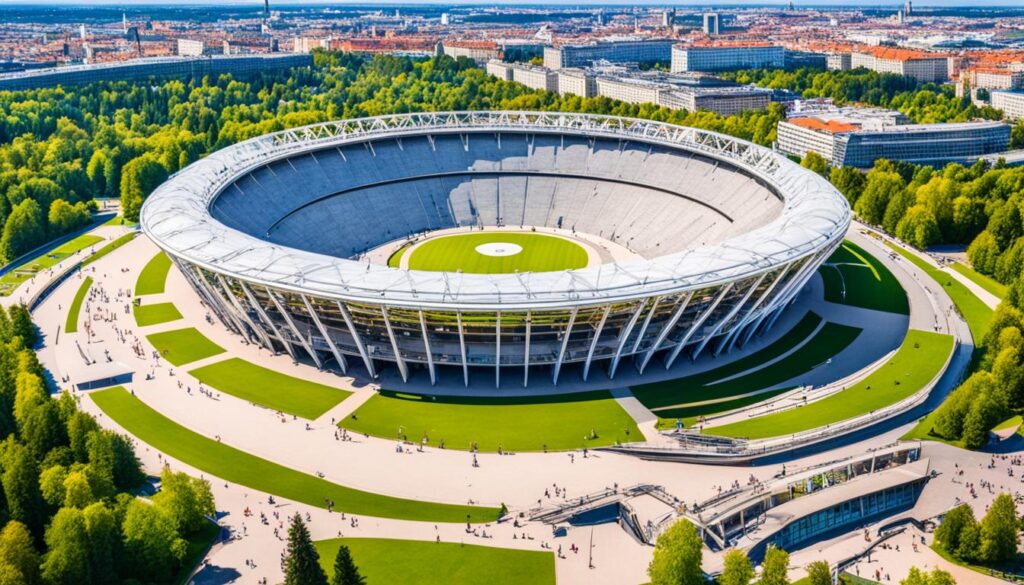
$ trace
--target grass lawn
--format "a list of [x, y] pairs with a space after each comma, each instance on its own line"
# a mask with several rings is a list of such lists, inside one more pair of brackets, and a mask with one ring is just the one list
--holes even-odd
[[206, 473], [257, 490], [318, 507], [325, 507], [325, 498], [333, 499], [336, 511], [370, 516], [429, 522], [466, 522], [468, 516], [472, 522], [490, 522], [498, 517], [498, 509], [417, 501], [376, 494], [341, 486], [317, 477], [293, 470], [200, 435], [168, 419], [122, 388], [116, 387], [91, 393], [92, 399], [109, 417], [143, 442]]
[[315, 542], [321, 565], [331, 578], [335, 557], [342, 543], [349, 548], [354, 562], [369, 585], [382, 585], [398, 583], [405, 585], [515, 585], [526, 583], [533, 585], [555, 585], [555, 560], [553, 552], [519, 550], [456, 543], [372, 538], [342, 538]]
[[187, 539], [187, 549], [181, 568], [173, 582], [177, 585], [186, 585], [189, 576], [202, 559], [204, 554], [220, 533], [221, 527], [208, 521], [203, 523], [201, 528], [194, 533], [189, 535]]
[[119, 248], [132, 241], [139, 232], [131, 232], [120, 237], [107, 244], [81, 262], [83, 267], [97, 261]]
[[35, 258], [28, 261], [5, 274], [0, 280], [0, 296], [7, 296], [19, 285], [41, 271], [51, 267], [80, 251], [102, 241], [103, 238], [88, 234], [83, 234]]
[[315, 419], [336, 405], [352, 393], [343, 390], [289, 376], [237, 358], [232, 358], [189, 371], [191, 375], [212, 388], [272, 409], [310, 419]]
[[103, 223], [104, 226], [122, 226], [120, 225], [131, 227], [137, 226], [139, 222], [134, 222], [126, 219], [121, 215], [117, 215]]
[[[441, 271], [490, 274], [497, 273], [557, 271], [586, 267], [589, 255], [581, 246], [565, 238], [529, 232], [479, 232], [444, 236], [426, 241], [409, 253], [409, 268], [416, 270]], [[480, 245], [493, 243], [512, 244], [523, 248], [520, 252], [504, 256], [485, 255], [475, 250]]]
[[158, 303], [147, 305], [137, 305], [133, 306], [133, 312], [138, 326], [146, 326], [178, 320], [182, 318], [181, 314], [172, 303]]
[[401, 260], [404, 255], [413, 244], [405, 244], [400, 248], [393, 253], [388, 259], [387, 263], [389, 267], [395, 268], [399, 268], [401, 265]]
[[909, 314], [909, 305], [906, 294], [896, 277], [879, 261], [863, 249], [849, 241], [845, 241], [819, 270], [825, 283], [825, 299], [830, 302], [865, 308], [902, 314]]
[[631, 388], [632, 393], [648, 408], [663, 407], [679, 403], [687, 389], [700, 386], [753, 369], [784, 354], [806, 341], [822, 322], [821, 316], [809, 311], [797, 324], [774, 343], [752, 354], [707, 371], [676, 379], [635, 386]]
[[79, 320], [80, 311], [89, 290], [93, 282], [92, 277], [86, 277], [80, 286], [68, 311], [66, 319], [65, 328], [65, 333], [73, 333], [77, 332]]
[[[620, 442], [642, 440], [642, 435], [633, 420], [606, 391], [551, 396], [494, 398], [423, 396], [382, 390], [338, 425], [353, 431], [391, 439], [398, 438], [399, 428], [410, 441], [419, 442], [425, 435], [431, 445], [437, 445], [443, 440], [447, 448], [469, 450], [471, 442], [476, 442], [480, 451], [495, 452], [499, 445], [506, 451], [541, 451], [545, 444], [549, 450], [564, 450], [605, 446]], [[591, 430], [596, 431], [597, 437], [590, 440]]]
[[889, 361], [863, 380], [831, 396], [805, 406], [718, 427], [707, 429], [707, 433], [722, 436], [757, 439], [791, 434], [838, 422], [874, 411], [899, 401], [915, 393], [932, 380], [944, 365], [953, 348], [953, 336], [911, 329], [900, 348]]
[[225, 352], [225, 350], [207, 338], [194, 328], [186, 328], [147, 335], [150, 342], [169, 363], [179, 366]]
[[1000, 299], [1004, 299], [1008, 292], [1008, 287], [1000, 283], [994, 279], [981, 273], [977, 272], [963, 263], [956, 262], [951, 265], [952, 269], [965, 276], [976, 284], [995, 296]]
[[165, 253], [161, 252], [155, 256], [146, 264], [141, 272], [136, 284], [135, 294], [138, 296], [163, 293], [165, 290], [166, 279], [172, 264], [170, 259]]
[[933, 542], [930, 548], [937, 554], [948, 562], [997, 579], [1001, 579], [1008, 583], [1012, 582], [1018, 583], [1024, 574], [1024, 555], [1018, 554], [1016, 561], [991, 566], [972, 564], [958, 559], [946, 551], [942, 545]]
[[967, 322], [976, 346], [980, 345], [984, 336], [988, 329], [993, 311], [979, 299], [965, 286], [948, 274], [934, 267], [910, 251], [886, 241], [885, 244], [902, 256], [917, 266], [943, 287]]

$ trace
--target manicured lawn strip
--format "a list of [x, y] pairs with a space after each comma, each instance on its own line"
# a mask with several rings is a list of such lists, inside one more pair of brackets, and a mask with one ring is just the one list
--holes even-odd
[[225, 350], [207, 338], [194, 328], [185, 328], [152, 334], [147, 336], [148, 340], [169, 363], [179, 366], [225, 352]]
[[[619, 442], [641, 440], [642, 436], [633, 420], [606, 391], [600, 391], [551, 396], [495, 398], [424, 396], [382, 390], [339, 424], [351, 431], [391, 439], [398, 438], [399, 428], [410, 441], [419, 442], [425, 435], [430, 445], [437, 445], [443, 440], [447, 449], [468, 449], [475, 441], [480, 451], [496, 451], [499, 446], [508, 451], [541, 451], [545, 444], [549, 450], [566, 450], [610, 445]], [[597, 438], [590, 439], [591, 431], [597, 432]]]
[[0, 295], [5, 296], [20, 284], [27, 280], [40, 271], [52, 267], [68, 257], [103, 240], [101, 237], [89, 234], [83, 234], [35, 258], [28, 261], [7, 273], [0, 280]]
[[404, 255], [413, 244], [410, 243], [403, 246], [394, 252], [388, 259], [387, 263], [389, 267], [395, 268], [399, 268], [401, 265], [401, 260]]
[[189, 371], [191, 375], [212, 388], [272, 409], [314, 420], [352, 394], [350, 392], [286, 375], [237, 358], [232, 358]]
[[753, 369], [786, 353], [806, 340], [815, 330], [822, 321], [821, 317], [810, 311], [793, 328], [782, 336], [774, 343], [754, 353], [721, 366], [707, 371], [676, 379], [631, 387], [632, 394], [649, 409], [676, 404], [687, 397], [686, 392], [690, 388], [699, 386]]
[[[408, 268], [416, 270], [443, 271], [488, 274], [499, 273], [555, 271], [586, 267], [588, 260], [587, 252], [579, 245], [562, 237], [526, 232], [484, 232], [443, 236], [424, 242], [409, 254]], [[506, 256], [489, 256], [476, 251], [475, 247], [488, 243], [507, 243], [522, 246], [522, 252]]]
[[[801, 349], [770, 365], [729, 381], [687, 389], [682, 399], [688, 403], [742, 395], [779, 384], [810, 371], [819, 366], [848, 347], [861, 333], [861, 329], [834, 323], [826, 323], [816, 335]], [[763, 401], [768, 395], [761, 395]], [[662, 411], [655, 411], [660, 415]]]
[[993, 427], [992, 431], [999, 431], [1008, 429], [1013, 427], [1017, 427], [1021, 425], [1024, 420], [1020, 414], [1013, 416]]
[[107, 244], [88, 257], [82, 262], [82, 266], [84, 267], [104, 257], [120, 247], [130, 242], [139, 232], [133, 232], [124, 235]]
[[871, 309], [909, 315], [909, 305], [906, 294], [896, 277], [879, 261], [866, 251], [850, 241], [845, 241], [819, 270], [825, 280], [825, 299], [830, 302]]
[[1008, 287], [1002, 284], [990, 277], [976, 271], [961, 262], [956, 262], [951, 265], [952, 269], [965, 276], [973, 282], [998, 298], [1003, 300], [1008, 292]]
[[79, 319], [79, 314], [83, 303], [93, 282], [92, 277], [86, 277], [80, 286], [68, 311], [66, 319], [65, 330], [66, 333], [73, 333], [77, 332]]
[[146, 326], [178, 320], [182, 318], [181, 314], [172, 303], [158, 303], [147, 305], [137, 305], [133, 307], [134, 315], [138, 326]]
[[386, 518], [432, 522], [467, 522], [467, 514], [472, 522], [486, 522], [496, 520], [498, 509], [416, 501], [371, 493], [338, 485], [317, 477], [293, 470], [200, 435], [163, 416], [120, 386], [91, 393], [92, 399], [109, 417], [145, 443], [204, 472], [250, 488], [318, 507], [325, 507], [325, 498], [333, 499], [335, 511]]
[[138, 222], [134, 222], [126, 219], [121, 215], [116, 215], [108, 220], [102, 225], [107, 226], [124, 226], [133, 227], [138, 225]]
[[156, 255], [146, 264], [141, 272], [136, 284], [135, 294], [139, 296], [153, 294], [159, 294], [165, 292], [166, 279], [170, 268], [172, 264], [170, 259], [163, 251]]
[[965, 286], [949, 275], [921, 259], [917, 255], [887, 241], [887, 246], [917, 266], [943, 287], [967, 322], [976, 346], [980, 345], [988, 329], [993, 310], [986, 305]]
[[794, 389], [794, 387], [786, 387], [729, 401], [659, 410], [655, 413], [660, 417], [656, 426], [660, 429], [674, 428], [676, 419], [681, 419], [686, 427], [693, 426], [699, 416], [708, 416], [733, 410], [763, 401]]
[[508, 549], [459, 543], [369, 538], [341, 538], [314, 542], [322, 565], [329, 577], [333, 576], [334, 560], [341, 543], [349, 548], [354, 562], [369, 585], [386, 585], [400, 583], [404, 585], [550, 585], [555, 585], [555, 561], [553, 552]]
[[186, 585], [189, 576], [202, 559], [205, 552], [211, 545], [220, 533], [221, 527], [210, 522], [203, 522], [202, 527], [194, 533], [189, 535], [187, 539], [187, 550], [180, 570], [173, 582], [177, 585]]
[[802, 407], [705, 430], [708, 434], [756, 439], [791, 434], [838, 422], [877, 410], [906, 398], [921, 389], [941, 370], [953, 348], [953, 336], [918, 330], [910, 330], [900, 348], [890, 360], [862, 381], [829, 397]]

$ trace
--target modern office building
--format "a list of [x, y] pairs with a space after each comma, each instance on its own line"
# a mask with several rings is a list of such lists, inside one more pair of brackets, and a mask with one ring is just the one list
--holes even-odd
[[[442, 368], [469, 381], [470, 370], [507, 383], [529, 385], [531, 372], [556, 383], [567, 368], [585, 379], [593, 367], [606, 368], [610, 377], [626, 358], [641, 372], [657, 358], [668, 368], [681, 356], [718, 355], [770, 327], [845, 236], [852, 215], [846, 201], [827, 180], [768, 149], [732, 137], [652, 121], [570, 113], [477, 111], [403, 114], [325, 124], [258, 137], [220, 150], [175, 174], [146, 200], [141, 213], [142, 229], [179, 267], [193, 288], [227, 327], [257, 343], [345, 371], [359, 363], [373, 377], [384, 367], [395, 367], [404, 379], [418, 371], [434, 381]], [[629, 249], [633, 257], [624, 264], [609, 258], [584, 268], [549, 272], [488, 274], [400, 269], [367, 260], [372, 250], [443, 229], [483, 229], [512, 223], [546, 229], [571, 229]]]
[[623, 38], [602, 40], [581, 44], [566, 44], [544, 48], [544, 66], [550, 69], [557, 69], [573, 67], [588, 67], [597, 61], [606, 61], [610, 63], [638, 63], [665, 62], [670, 61], [673, 39], [645, 39]]
[[783, 68], [785, 64], [785, 50], [782, 46], [754, 43], [742, 44], [698, 45], [674, 45], [671, 51], [671, 69], [672, 73], [689, 72], [710, 72], [754, 68]]
[[948, 56], [918, 51], [878, 46], [880, 47], [866, 47], [851, 54], [850, 68], [864, 67], [882, 73], [892, 73], [914, 78], [920, 81], [942, 83], [948, 81], [950, 68]]
[[252, 54], [233, 56], [146, 58], [127, 61], [84, 65], [77, 65], [4, 74], [0, 74], [0, 90], [19, 90], [46, 87], [79, 85], [96, 82], [111, 81], [141, 81], [156, 78], [196, 79], [208, 75], [219, 75], [228, 73], [242, 79], [267, 71], [313, 66], [312, 56], [307, 54]]
[[940, 166], [952, 162], [970, 163], [982, 156], [1006, 151], [1009, 144], [1010, 126], [1001, 122], [980, 122], [937, 124], [907, 124], [870, 110], [865, 113], [849, 107], [835, 111], [794, 117], [778, 123], [777, 149], [784, 153], [802, 157], [809, 151], [817, 152], [834, 166], [870, 167], [880, 158], [897, 161]]

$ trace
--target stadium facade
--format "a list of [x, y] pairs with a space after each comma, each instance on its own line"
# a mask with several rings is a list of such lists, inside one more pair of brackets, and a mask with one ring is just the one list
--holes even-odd
[[[585, 379], [598, 366], [612, 377], [626, 359], [642, 372], [654, 362], [669, 367], [680, 358], [727, 351], [769, 328], [843, 238], [851, 220], [847, 202], [825, 179], [764, 148], [720, 134], [651, 121], [581, 114], [489, 111], [409, 114], [331, 122], [269, 134], [223, 149], [177, 173], [147, 199], [140, 215], [144, 232], [169, 255], [200, 296], [229, 328], [266, 346], [309, 358], [321, 368], [333, 361], [344, 372], [359, 364], [373, 376], [394, 365], [406, 380], [415, 370], [428, 372], [433, 383], [441, 368], [455, 368], [469, 385], [471, 371], [494, 376], [495, 382], [530, 384], [531, 375], [543, 374], [555, 384], [569, 367]], [[366, 251], [438, 229], [491, 226], [549, 227], [594, 235], [631, 250], [635, 259], [558, 272], [493, 274], [404, 270], [366, 261]]]

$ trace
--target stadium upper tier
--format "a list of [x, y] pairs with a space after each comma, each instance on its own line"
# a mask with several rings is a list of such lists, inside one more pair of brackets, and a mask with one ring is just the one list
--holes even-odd
[[[173, 260], [200, 295], [229, 327], [268, 346], [306, 353], [319, 365], [332, 358], [345, 370], [347, 357], [357, 356], [373, 375], [378, 361], [396, 364], [405, 378], [412, 364], [425, 365], [434, 381], [438, 365], [461, 366], [468, 384], [470, 366], [524, 366], [524, 385], [531, 366], [552, 365], [556, 382], [562, 364], [582, 363], [584, 379], [594, 361], [609, 361], [610, 376], [623, 356], [636, 356], [640, 371], [662, 350], [668, 367], [689, 345], [697, 356], [714, 337], [716, 353], [768, 327], [845, 236], [851, 213], [845, 200], [824, 178], [767, 149], [719, 134], [650, 121], [580, 114], [494, 111], [408, 114], [327, 123], [266, 135], [223, 149], [175, 174], [149, 197], [142, 208], [142, 228]], [[632, 260], [553, 272], [482, 274], [405, 270], [365, 261], [362, 252], [431, 230], [498, 225], [561, 228], [604, 238], [637, 253]]]
[[[649, 121], [565, 113], [474, 112], [414, 114], [335, 122], [261, 136], [219, 151], [176, 174], [146, 201], [141, 218], [146, 234], [174, 256], [217, 271], [240, 275], [267, 284], [336, 296], [418, 306], [463, 304], [471, 308], [580, 304], [683, 289], [729, 280], [813, 253], [843, 237], [850, 220], [849, 206], [826, 180], [768, 150], [724, 135]], [[552, 273], [489, 275], [404, 271], [350, 259], [371, 248], [415, 233], [456, 226], [497, 224], [559, 227], [594, 234], [631, 248], [646, 260]]]

